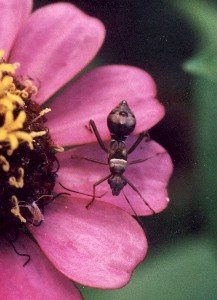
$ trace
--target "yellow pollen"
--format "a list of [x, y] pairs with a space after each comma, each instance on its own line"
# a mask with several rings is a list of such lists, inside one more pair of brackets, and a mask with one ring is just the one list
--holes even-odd
[[32, 149], [33, 149], [33, 147], [32, 143], [34, 140], [34, 138], [39, 137], [40, 137], [47, 134], [47, 131], [44, 130], [44, 131], [35, 132], [35, 131], [30, 132], [29, 134], [32, 140], [33, 141], [29, 142], [29, 148]]
[[[3, 114], [7, 111], [9, 110], [11, 111], [15, 109], [17, 105], [19, 106], [23, 106], [24, 104], [24, 102], [21, 97], [22, 95], [22, 91], [16, 89], [16, 87], [12, 80], [14, 80], [12, 76], [6, 75], [0, 80], [0, 113]], [[1, 63], [0, 65], [1, 67]]]
[[27, 133], [29, 132], [21, 131], [21, 130], [26, 119], [26, 114], [24, 111], [20, 111], [16, 119], [14, 117], [13, 113], [9, 110], [7, 113], [6, 111], [4, 123], [2, 127], [0, 127], [0, 142], [8, 142], [10, 147], [10, 148], [7, 152], [8, 155], [12, 155], [13, 151], [18, 148], [19, 144], [19, 140], [22, 142], [27, 142], [30, 149], [33, 149], [33, 140], [35, 137], [39, 137], [45, 135], [47, 131], [43, 131], [35, 132], [34, 131]]
[[24, 123], [26, 119], [26, 115], [25, 111], [20, 111], [18, 115], [15, 120], [13, 113], [9, 111], [5, 114], [5, 118], [4, 125], [3, 124], [4, 129], [8, 132], [12, 132], [22, 128]]
[[25, 105], [24, 104], [24, 102], [20, 96], [16, 94], [13, 94], [9, 92], [7, 92], [6, 97], [7, 95], [7, 99], [13, 103], [16, 103], [20, 105], [21, 106]]
[[5, 75], [0, 82], [0, 95], [4, 95], [5, 92], [13, 87], [13, 84], [15, 88], [15, 85], [13, 83], [13, 77], [8, 75]]
[[6, 158], [2, 155], [0, 155], [0, 164], [2, 167], [3, 171], [8, 172], [10, 168], [10, 165]]
[[[0, 149], [7, 146], [7, 155], [12, 155], [14, 151], [18, 148], [21, 143], [26, 142], [31, 150], [34, 148], [33, 143], [35, 138], [40, 137], [46, 134], [48, 132], [44, 131], [34, 132], [36, 131], [29, 132], [25, 130], [25, 124], [27, 117], [25, 110], [25, 99], [28, 99], [30, 95], [37, 93], [37, 87], [33, 84], [32, 80], [25, 80], [21, 87], [22, 88], [17, 88], [17, 81], [13, 75], [20, 64], [18, 63], [10, 64], [5, 62], [4, 58], [3, 60], [4, 51], [0, 49], [0, 116], [3, 122], [0, 127]], [[41, 111], [38, 117], [36, 117], [34, 121], [41, 117], [45, 114], [50, 111], [50, 109], [46, 109]], [[0, 163], [2, 166], [3, 170], [8, 168], [7, 163], [0, 157]], [[15, 182], [12, 176], [11, 182]]]
[[13, 110], [14, 106], [11, 102], [7, 101], [9, 100], [4, 98], [2, 99], [0, 99], [0, 114], [3, 114], [7, 112], [8, 110], [11, 111]]
[[0, 66], [0, 76], [2, 79], [3, 73], [3, 72], [7, 72], [13, 74], [15, 73], [16, 67], [12, 64], [5, 63], [1, 63]]
[[5, 52], [5, 50], [1, 49], [0, 50], [0, 59], [3, 59]]
[[14, 176], [11, 176], [9, 179], [9, 183], [10, 185], [15, 187], [18, 188], [23, 188], [24, 184], [24, 170], [23, 168], [19, 168], [18, 171], [18, 176], [17, 180]]
[[16, 217], [20, 219], [19, 220], [23, 223], [26, 223], [26, 219], [21, 215], [19, 204], [18, 198], [14, 195], [11, 197], [11, 201], [14, 207], [11, 209], [11, 213]]
[[4, 114], [6, 111], [10, 110], [14, 110], [17, 106], [24, 105], [24, 100], [23, 102], [22, 97], [25, 98], [23, 99], [28, 98], [28, 94], [26, 91], [18, 89], [15, 84], [13, 75], [15, 74], [16, 70], [20, 65], [19, 63], [10, 64], [5, 62], [2, 55], [3, 55], [4, 51], [0, 49], [0, 60], [1, 58], [0, 65], [0, 114]]

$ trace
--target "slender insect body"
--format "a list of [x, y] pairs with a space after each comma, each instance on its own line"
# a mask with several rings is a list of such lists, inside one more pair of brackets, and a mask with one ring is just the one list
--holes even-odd
[[112, 110], [108, 116], [107, 120], [107, 124], [110, 131], [111, 139], [110, 146], [108, 150], [108, 162], [111, 174], [108, 180], [113, 195], [119, 195], [124, 186], [128, 183], [122, 176], [126, 169], [127, 163], [127, 149], [125, 143], [125, 141], [130, 133], [134, 130], [136, 124], [136, 120], [134, 115], [130, 109], [126, 101], [122, 101], [116, 108]]
[[[126, 148], [125, 142], [128, 136], [134, 131], [136, 124], [136, 119], [133, 113], [129, 107], [126, 101], [124, 100], [116, 107], [110, 112], [107, 118], [107, 125], [110, 132], [111, 138], [109, 148], [107, 148], [103, 142], [96, 126], [92, 119], [89, 123], [95, 135], [100, 146], [108, 155], [108, 162], [107, 164], [98, 160], [85, 157], [78, 157], [93, 162], [105, 165], [109, 164], [110, 174], [101, 179], [93, 184], [93, 196], [91, 202], [86, 206], [88, 207], [95, 200], [96, 196], [96, 187], [100, 184], [107, 180], [110, 187], [113, 195], [118, 196], [123, 189], [125, 185], [129, 185], [139, 196], [143, 201], [145, 205], [149, 208], [152, 213], [156, 213], [155, 212], [148, 203], [143, 197], [136, 187], [123, 175], [125, 171], [128, 164], [131, 165], [146, 161], [152, 157], [144, 159], [135, 160], [128, 163], [127, 159], [129, 154], [133, 152], [143, 139], [147, 136], [147, 132], [141, 132], [137, 139], [129, 149]], [[135, 214], [136, 214], [128, 199], [124, 193], [123, 193], [127, 201]]]

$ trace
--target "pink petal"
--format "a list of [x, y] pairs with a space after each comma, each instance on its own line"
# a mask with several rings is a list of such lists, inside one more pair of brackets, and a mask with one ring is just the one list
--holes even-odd
[[30, 13], [32, 8], [32, 0], [20, 0], [18, 4], [18, 0], [1, 0], [0, 3], [0, 11], [1, 15], [0, 22], [0, 33], [1, 31], [0, 49], [6, 50], [4, 57], [6, 59], [8, 55], [18, 31], [25, 21]]
[[138, 263], [144, 259], [147, 249], [147, 242], [142, 229], [134, 219], [128, 214], [116, 207], [108, 204], [96, 201], [90, 210], [85, 207], [87, 201], [75, 199], [68, 197], [59, 197], [46, 211], [45, 216], [45, 220], [40, 227], [32, 227], [31, 229], [40, 246], [51, 261], [61, 272], [73, 280], [84, 285], [110, 289], [115, 288], [119, 288], [126, 284], [129, 280], [132, 272]]
[[46, 6], [38, 10], [32, 14], [27, 23], [19, 35], [11, 56], [11, 61], [18, 61], [21, 63], [20, 74], [30, 76], [34, 79], [40, 81], [40, 89], [37, 99], [38, 103], [42, 103], [46, 100], [75, 75], [85, 66], [91, 61], [101, 46], [104, 38], [104, 27], [100, 21], [85, 14], [73, 5], [65, 3], [57, 3], [55, 4]]
[[137, 125], [135, 131], [137, 133], [150, 128], [156, 124], [164, 115], [164, 108], [155, 97], [156, 93], [155, 83], [148, 73], [140, 69], [129, 66], [114, 65], [112, 66], [99, 67], [85, 75], [69, 87], [67, 91], [60, 95], [56, 101], [51, 105], [52, 111], [48, 116], [48, 125], [53, 138], [57, 144], [66, 145], [88, 143], [96, 140], [94, 134], [86, 127], [89, 123], [89, 119], [93, 119], [98, 127], [101, 135], [104, 139], [108, 139], [109, 136], [106, 119], [108, 114], [122, 100], [127, 100], [130, 107], [135, 114], [137, 119]]
[[1, 299], [8, 299], [12, 300], [23, 299], [31, 299], [38, 300], [45, 299], [49, 300], [70, 299], [77, 300], [82, 298], [79, 292], [69, 279], [65, 277], [58, 271], [57, 271], [40, 250], [40, 248], [29, 238], [21, 234], [15, 244], [17, 250], [21, 253], [26, 253], [31, 256], [31, 260], [24, 268], [23, 265], [27, 258], [17, 255], [10, 244], [3, 240], [1, 241], [0, 256], [0, 267], [1, 271], [0, 280], [0, 291]]
[[[160, 212], [165, 209], [168, 204], [167, 185], [173, 169], [171, 159], [166, 150], [154, 141], [142, 142], [138, 148], [133, 153], [129, 155], [128, 162], [138, 159], [152, 157], [151, 159], [141, 163], [133, 165], [128, 165], [127, 169], [124, 175], [133, 183], [151, 207], [156, 213]], [[93, 184], [110, 173], [108, 168], [110, 167], [79, 159], [71, 159], [71, 156], [83, 156], [96, 159], [102, 161], [107, 162], [107, 154], [102, 151], [98, 144], [91, 144], [57, 155], [61, 166], [58, 172], [58, 178], [55, 189], [58, 193], [65, 191], [60, 187], [59, 182], [70, 189], [76, 190], [82, 192], [93, 194]], [[99, 196], [105, 194], [102, 198], [98, 198], [97, 200], [108, 202], [116, 205], [133, 214], [132, 210], [126, 200], [122, 193], [118, 196], [113, 196], [109, 184], [108, 186], [107, 179], [105, 182], [96, 187], [96, 194]], [[135, 191], [128, 185], [124, 187], [124, 191], [135, 211], [137, 215], [149, 215], [153, 213], [145, 204]], [[129, 141], [131, 145], [136, 138], [130, 138]], [[163, 153], [157, 156], [156, 153]]]

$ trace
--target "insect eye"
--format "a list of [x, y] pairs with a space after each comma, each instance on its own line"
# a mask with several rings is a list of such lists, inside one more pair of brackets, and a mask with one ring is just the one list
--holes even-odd
[[128, 113], [123, 111], [122, 111], [118, 113], [120, 114], [119, 115], [126, 117], [128, 116]]

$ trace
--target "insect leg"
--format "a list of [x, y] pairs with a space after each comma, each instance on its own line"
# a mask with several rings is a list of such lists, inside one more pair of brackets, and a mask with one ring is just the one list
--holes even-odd
[[144, 131], [145, 132], [141, 132], [138, 138], [130, 148], [127, 152], [127, 154], [128, 154], [132, 153], [141, 142], [146, 136], [149, 140], [149, 135], [148, 133]]
[[107, 153], [108, 153], [108, 150], [104, 144], [99, 133], [94, 121], [92, 120], [90, 120], [89, 123], [91, 127], [92, 128], [94, 133], [101, 148]]
[[165, 152], [160, 152], [162, 153], [157, 153], [152, 156], [149, 157], [144, 159], [140, 159], [128, 162], [128, 165], [131, 165], [139, 163], [144, 162], [152, 158], [154, 158], [154, 157], [159, 155], [162, 154], [167, 153]]
[[77, 156], [71, 156], [72, 159], [81, 159], [96, 163], [104, 165], [108, 165], [109, 164], [101, 161], [99, 161], [97, 160], [92, 158]]
[[[65, 190], [78, 194], [88, 196], [93, 197], [93, 195], [77, 191], [70, 189], [66, 187], [59, 182], [59, 185], [65, 189]], [[106, 193], [104, 193], [100, 196], [95, 196], [95, 198], [100, 198]], [[71, 195], [67, 193], [61, 193], [56, 196], [58, 196], [63, 194], [67, 195]]]
[[110, 174], [105, 177], [101, 179], [95, 183], [93, 185], [93, 195], [91, 200], [86, 206], [87, 209], [94, 201], [96, 197], [95, 193], [96, 187], [97, 186], [106, 180], [110, 178], [111, 174]]
[[154, 214], [156, 214], [156, 212], [152, 209], [148, 203], [143, 197], [136, 187], [124, 176], [122, 175], [121, 177], [127, 182], [134, 191], [138, 194], [145, 204], [153, 213]]
[[123, 194], [126, 200], [130, 207], [137, 219], [141, 226], [143, 226], [143, 224], [141, 220], [134, 209], [132, 205], [127, 197], [123, 191]]

